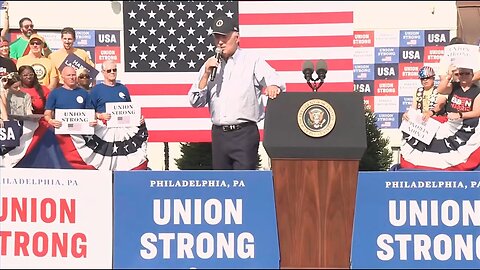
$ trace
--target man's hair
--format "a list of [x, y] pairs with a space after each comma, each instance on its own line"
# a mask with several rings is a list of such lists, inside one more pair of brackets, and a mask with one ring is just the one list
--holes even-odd
[[103, 71], [104, 69], [105, 71], [106, 64], [109, 63], [114, 64], [116, 67], [116, 63], [112, 60], [107, 60], [103, 62], [101, 66]]
[[75, 30], [71, 27], [66, 27], [62, 29], [61, 32], [61, 36], [62, 38], [64, 34], [71, 34], [75, 40], [76, 38]]
[[465, 43], [462, 38], [458, 37], [454, 37], [450, 40], [449, 45], [458, 44], [465, 44]]
[[22, 17], [24, 18], [20, 19], [19, 23], [19, 27], [22, 28], [23, 22], [27, 20], [32, 22], [32, 20], [28, 17]]

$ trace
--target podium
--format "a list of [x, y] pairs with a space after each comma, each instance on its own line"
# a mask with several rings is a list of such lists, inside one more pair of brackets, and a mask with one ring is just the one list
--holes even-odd
[[[287, 92], [268, 102], [264, 128], [264, 146], [270, 158], [273, 173], [280, 251], [280, 268], [350, 268], [350, 256], [359, 162], [366, 148], [365, 117], [362, 94], [353, 92], [343, 93], [324, 92], [292, 93]], [[315, 113], [317, 118], [317, 125], [306, 125], [315, 120]]]

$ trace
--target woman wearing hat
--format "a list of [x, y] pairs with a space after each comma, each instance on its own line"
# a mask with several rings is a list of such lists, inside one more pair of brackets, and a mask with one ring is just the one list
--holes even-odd
[[[434, 84], [435, 77], [435, 73], [432, 67], [428, 66], [423, 66], [419, 71], [418, 76], [421, 82], [422, 87], [417, 88], [416, 92], [414, 93], [412, 105], [411, 109], [416, 110], [423, 113], [423, 120], [426, 121], [430, 117], [436, 115], [445, 115], [445, 106], [447, 99], [447, 95], [439, 94], [437, 88]], [[408, 120], [408, 116], [407, 112], [402, 116], [403, 120]]]
[[[466, 119], [480, 117], [480, 88], [473, 83], [474, 71], [470, 68], [452, 68], [452, 65], [446, 79], [439, 84], [438, 91], [443, 94], [448, 95], [448, 102], [446, 108], [447, 116], [449, 120]], [[451, 80], [456, 77], [459, 79], [457, 80]]]

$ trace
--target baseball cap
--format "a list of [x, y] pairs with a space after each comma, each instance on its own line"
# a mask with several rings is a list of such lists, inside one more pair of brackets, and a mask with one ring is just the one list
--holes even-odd
[[237, 32], [239, 31], [238, 26], [236, 19], [227, 17], [228, 16], [221, 16], [214, 19], [213, 30], [213, 34], [217, 34], [226, 35], [229, 33], [234, 31]]
[[32, 34], [29, 39], [29, 42], [33, 40], [33, 39], [37, 39], [43, 42], [44, 44], [45, 42], [45, 41], [43, 37], [37, 34]]

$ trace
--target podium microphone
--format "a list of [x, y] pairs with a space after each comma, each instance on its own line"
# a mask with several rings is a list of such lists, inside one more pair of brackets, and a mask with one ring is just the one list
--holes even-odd
[[302, 66], [302, 71], [304, 75], [304, 77], [309, 83], [312, 79], [312, 75], [314, 70], [314, 66], [312, 62], [310, 61], [305, 61]]
[[328, 70], [327, 64], [325, 60], [318, 60], [316, 66], [316, 73], [321, 82], [323, 82], [326, 77], [326, 74]]
[[[220, 60], [220, 58], [222, 53], [222, 49], [219, 47], [218, 46], [215, 50], [215, 57], [217, 60], [217, 64]], [[212, 73], [210, 75], [210, 81], [213, 81], [215, 78], [217, 72], [217, 68], [218, 68], [216, 65], [214, 68], [213, 66]]]

